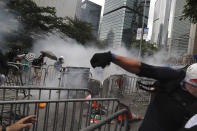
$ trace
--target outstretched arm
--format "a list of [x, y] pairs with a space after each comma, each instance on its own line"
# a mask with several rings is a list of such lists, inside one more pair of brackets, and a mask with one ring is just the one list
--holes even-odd
[[127, 71], [133, 73], [137, 74], [139, 76], [151, 78], [158, 80], [166, 81], [170, 80], [177, 79], [177, 77], [185, 74], [181, 71], [175, 70], [167, 67], [163, 67], [150, 65], [144, 63], [131, 58], [126, 57], [122, 56], [116, 55], [110, 52], [107, 52], [103, 53], [95, 53], [90, 62], [93, 68], [97, 67], [101, 67], [103, 68], [110, 64], [110, 62], [112, 62], [117, 65], [121, 67]]
[[141, 62], [131, 58], [121, 56], [117, 55], [115, 55], [113, 60], [112, 61], [113, 63], [121, 67], [129, 72], [137, 74], [140, 72]]
[[133, 73], [134, 73], [140, 76], [145, 77], [152, 78], [158, 80], [166, 81], [171, 80], [179, 78], [178, 77], [183, 75], [184, 78], [184, 73], [180, 70], [175, 70], [171, 68], [167, 67], [155, 66], [146, 64], [131, 58], [126, 57], [117, 55], [112, 56], [114, 57], [112, 61], [115, 64], [121, 67], [127, 71]]

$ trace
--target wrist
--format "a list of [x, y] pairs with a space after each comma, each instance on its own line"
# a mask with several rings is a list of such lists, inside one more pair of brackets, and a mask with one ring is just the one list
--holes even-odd
[[113, 53], [111, 53], [112, 61], [116, 60], [115, 59], [115, 54]]

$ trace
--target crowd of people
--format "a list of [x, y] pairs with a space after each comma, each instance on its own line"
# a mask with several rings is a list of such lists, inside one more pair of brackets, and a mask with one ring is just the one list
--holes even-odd
[[[44, 62], [44, 58], [46, 57], [46, 54], [41, 51], [40, 54], [40, 56], [36, 58], [35, 54], [33, 53], [28, 52], [23, 50], [19, 48], [12, 48], [14, 49], [10, 49], [6, 54], [7, 59], [8, 58], [9, 63], [16, 65], [18, 68], [24, 72], [29, 72], [32, 67], [34, 71], [34, 75], [32, 79], [36, 79], [34, 80], [39, 81], [41, 80], [42, 71], [41, 69], [45, 64], [46, 66], [46, 62]], [[54, 68], [56, 72], [60, 72], [64, 63], [64, 58], [65, 57], [61, 56], [54, 62]]]

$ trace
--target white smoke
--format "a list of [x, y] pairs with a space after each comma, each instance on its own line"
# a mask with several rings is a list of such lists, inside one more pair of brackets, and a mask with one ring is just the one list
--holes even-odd
[[9, 33], [17, 30], [19, 26], [19, 23], [16, 18], [12, 13], [11, 14], [9, 10], [6, 6], [6, 3], [4, 1], [0, 1], [0, 21], [1, 19], [0, 24], [1, 28], [0, 29], [0, 33]]
[[[17, 31], [19, 29], [19, 25], [20, 25], [18, 21], [17, 20], [15, 15], [11, 13], [6, 4], [7, 4], [5, 0], [1, 0], [3, 1], [0, 1], [0, 41], [1, 41], [3, 40], [5, 35], [9, 33], [11, 33]], [[5, 45], [1, 42], [0, 44], [0, 49], [4, 49], [5, 51]]]
[[[34, 53], [39, 54], [40, 51], [44, 50], [48, 50], [53, 52], [57, 57], [64, 56], [64, 60], [65, 62], [63, 66], [83, 67], [85, 67], [90, 68], [93, 75], [93, 78], [100, 80], [103, 80], [109, 76], [113, 74], [125, 74], [126, 72], [124, 70], [113, 64], [112, 64], [108, 67], [104, 69], [100, 68], [97, 68], [93, 69], [90, 64], [90, 60], [94, 53], [110, 51], [116, 54], [118, 54], [124, 56], [135, 58], [137, 58], [136, 56], [137, 52], [134, 50], [130, 50], [130, 51], [123, 47], [122, 47], [118, 49], [109, 48], [105, 49], [100, 49], [93, 47], [85, 47], [81, 45], [74, 40], [69, 38], [66, 38], [66, 40], [62, 39], [59, 35], [55, 34], [49, 34], [43, 38], [36, 41], [33, 48], [33, 52], [36, 52]], [[52, 60], [47, 59], [47, 64], [51, 64], [53, 65], [55, 61], [50, 61]]]
[[[115, 54], [132, 58], [137, 59], [138, 59], [138, 50], [134, 49], [129, 50], [124, 47], [121, 47], [117, 49], [111, 48], [113, 47], [109, 47], [106, 49], [99, 49], [95, 47], [86, 47], [81, 45], [74, 40], [69, 38], [62, 39], [59, 34], [55, 33], [56, 34], [49, 34], [44, 37], [41, 39], [39, 39], [34, 43], [33, 52], [39, 54], [40, 51], [44, 50], [48, 50], [53, 52], [57, 57], [64, 56], [64, 60], [65, 62], [63, 66], [66, 67], [66, 66], [79, 67], [86, 67], [91, 69], [91, 73], [93, 74], [93, 78], [102, 81], [111, 75], [118, 74], [126, 74], [131, 75], [133, 74], [129, 73], [116, 65], [112, 63], [112, 64], [104, 69], [100, 68], [97, 68], [93, 69], [90, 64], [90, 60], [93, 55], [93, 54], [101, 52], [111, 51]], [[163, 65], [163, 62], [166, 58], [166, 52], [163, 50], [160, 51], [153, 56], [142, 59], [143, 62], [154, 65]], [[52, 61], [48, 59], [46, 60], [47, 64], [49, 64], [53, 65], [55, 61]]]
[[148, 56], [143, 59], [143, 63], [144, 62], [148, 64], [159, 66], [165, 66], [166, 63], [164, 62], [166, 61], [168, 57], [168, 53], [165, 49], [161, 49], [158, 53], [157, 51], [153, 56]]

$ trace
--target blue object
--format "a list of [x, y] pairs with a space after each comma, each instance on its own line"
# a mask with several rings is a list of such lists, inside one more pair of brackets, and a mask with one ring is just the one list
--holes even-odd
[[197, 60], [197, 54], [195, 54], [194, 57], [195, 60]]
[[112, 57], [112, 62], [115, 58], [115, 54], [111, 53]]

